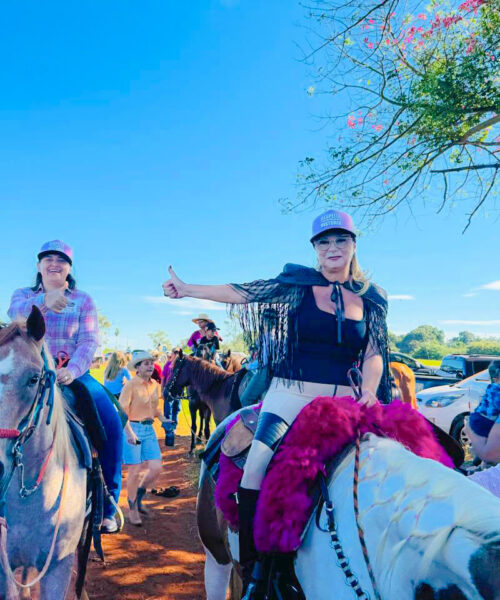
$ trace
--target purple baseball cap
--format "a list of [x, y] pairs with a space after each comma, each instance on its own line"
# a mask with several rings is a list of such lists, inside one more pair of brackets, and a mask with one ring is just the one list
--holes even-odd
[[311, 242], [326, 232], [333, 230], [343, 230], [349, 232], [355, 237], [357, 234], [352, 217], [348, 214], [337, 210], [331, 209], [321, 214], [313, 221]]
[[59, 240], [53, 240], [43, 244], [38, 254], [38, 259], [41, 260], [45, 256], [52, 254], [57, 254], [61, 256], [71, 265], [73, 261], [73, 252], [72, 248], [63, 242]]

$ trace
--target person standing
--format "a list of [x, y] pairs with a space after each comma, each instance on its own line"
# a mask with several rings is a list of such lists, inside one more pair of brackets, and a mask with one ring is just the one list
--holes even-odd
[[104, 386], [117, 398], [118, 398], [126, 381], [131, 379], [130, 373], [126, 367], [126, 362], [125, 355], [121, 352], [113, 352], [110, 358], [104, 373]]
[[63, 366], [57, 369], [57, 382], [63, 386], [69, 386], [75, 379], [84, 385], [94, 400], [100, 418], [106, 432], [107, 440], [100, 452], [99, 456], [105, 481], [111, 498], [107, 497], [104, 506], [104, 516], [102, 528], [103, 533], [115, 533], [118, 529], [115, 514], [121, 487], [122, 441], [122, 426], [118, 413], [107, 392], [99, 382], [91, 376], [89, 371], [98, 343], [98, 323], [97, 312], [94, 302], [88, 294], [77, 288], [76, 282], [71, 273], [73, 262], [73, 249], [59, 239], [44, 243], [38, 254], [37, 274], [34, 286], [15, 290], [8, 311], [9, 318], [28, 317], [33, 306], [37, 306], [43, 314], [46, 324], [45, 340], [53, 357], [66, 356]]
[[129, 521], [134, 525], [140, 526], [142, 522], [140, 514], [149, 514], [142, 502], [148, 488], [152, 488], [162, 470], [162, 457], [157, 437], [153, 427], [154, 419], [158, 418], [164, 427], [167, 422], [160, 409], [161, 392], [159, 384], [152, 378], [154, 371], [154, 357], [146, 351], [135, 351], [129, 365], [129, 369], [135, 371], [137, 375], [125, 384], [119, 398], [120, 406], [129, 419], [124, 430], [126, 441], [123, 452], [123, 461], [128, 467], [127, 489], [129, 509]]

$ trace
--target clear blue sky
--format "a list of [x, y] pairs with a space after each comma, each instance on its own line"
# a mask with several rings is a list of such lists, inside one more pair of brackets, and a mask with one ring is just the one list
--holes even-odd
[[[313, 212], [283, 216], [277, 200], [293, 196], [298, 162], [307, 155], [319, 155], [328, 142], [315, 117], [325, 109], [325, 102], [305, 92], [312, 82], [296, 47], [305, 41], [305, 11], [294, 1], [235, 0], [67, 2], [18, 1], [2, 5], [0, 120], [0, 167], [1, 243], [0, 317], [4, 319], [12, 291], [33, 281], [37, 249], [48, 239], [61, 238], [75, 248], [75, 274], [81, 288], [91, 293], [102, 312], [121, 330], [121, 343], [137, 347], [149, 346], [147, 333], [164, 328], [174, 343], [192, 331], [191, 318], [206, 307], [195, 302], [169, 303], [161, 299], [161, 286], [171, 262], [185, 280], [200, 283], [242, 281], [275, 275], [285, 262], [315, 263], [308, 239]], [[464, 208], [458, 204], [436, 217], [432, 197], [414, 206], [413, 215], [403, 211], [364, 234], [358, 243], [360, 262], [391, 295], [411, 298], [390, 301], [389, 325], [399, 333], [426, 322], [444, 328], [449, 336], [465, 328], [483, 335], [500, 335], [499, 289], [480, 289], [500, 280], [499, 211], [484, 211], [463, 236]], [[223, 324], [226, 312], [209, 309], [214, 318]]]

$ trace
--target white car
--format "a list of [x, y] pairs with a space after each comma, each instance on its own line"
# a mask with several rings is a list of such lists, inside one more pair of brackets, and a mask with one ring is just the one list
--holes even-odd
[[416, 395], [419, 410], [425, 417], [465, 446], [467, 445], [468, 441], [463, 430], [465, 417], [471, 413], [478, 405], [484, 394], [488, 385], [491, 381], [488, 371], [484, 370], [468, 378], [453, 384], [434, 387], [419, 391]]

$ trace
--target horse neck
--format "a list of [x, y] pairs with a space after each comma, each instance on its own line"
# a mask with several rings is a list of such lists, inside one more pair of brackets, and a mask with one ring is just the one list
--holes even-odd
[[217, 423], [230, 413], [230, 393], [234, 376], [215, 366], [205, 367], [202, 361], [198, 362], [190, 361], [189, 364], [190, 371], [188, 377], [190, 385], [195, 389], [212, 411], [215, 419]]

